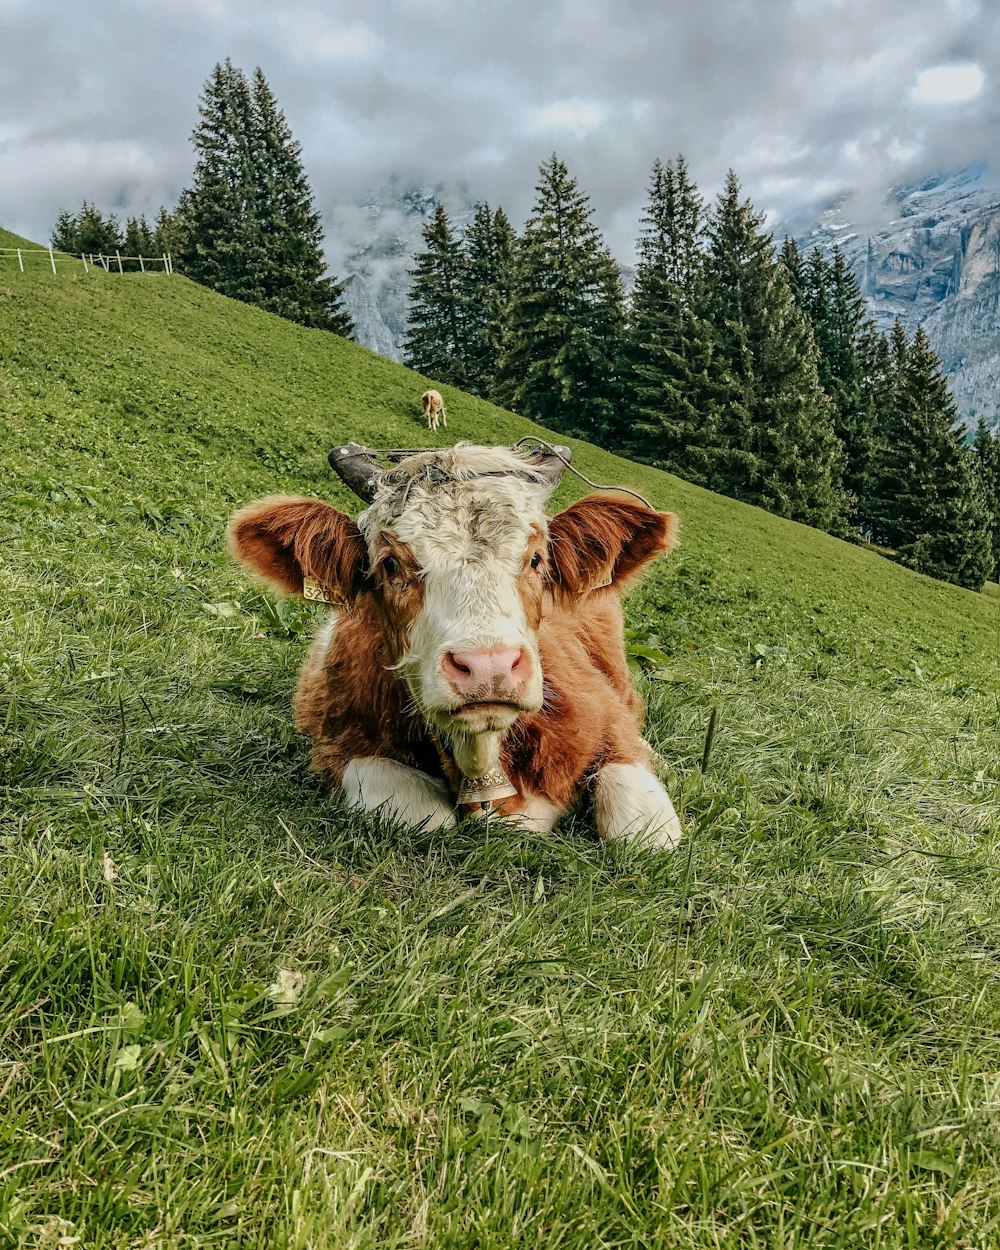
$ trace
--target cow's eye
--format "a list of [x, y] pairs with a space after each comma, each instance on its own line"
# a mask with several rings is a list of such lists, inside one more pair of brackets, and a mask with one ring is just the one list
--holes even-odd
[[533, 569], [537, 569], [540, 565], [542, 561], [542, 558], [541, 554], [536, 552], [532, 557], [530, 561], [530, 567]]
[[383, 569], [388, 577], [393, 577], [399, 570], [399, 565], [397, 559], [391, 556], [387, 556], [383, 562]]

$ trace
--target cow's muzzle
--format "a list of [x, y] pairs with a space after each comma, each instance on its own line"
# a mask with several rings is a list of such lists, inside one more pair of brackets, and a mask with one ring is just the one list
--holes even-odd
[[498, 704], [519, 705], [532, 671], [531, 657], [524, 647], [507, 646], [501, 647], [471, 649], [458, 652], [449, 651], [442, 657], [441, 670], [447, 684], [464, 706], [478, 704]]

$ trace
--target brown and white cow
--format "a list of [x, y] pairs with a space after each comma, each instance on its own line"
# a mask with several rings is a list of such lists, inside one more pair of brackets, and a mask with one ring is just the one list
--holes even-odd
[[590, 787], [601, 838], [628, 838], [671, 850], [682, 836], [672, 802], [652, 771], [652, 753], [640, 734], [642, 707], [627, 670], [619, 592], [646, 564], [674, 545], [676, 518], [623, 495], [588, 496], [552, 517], [543, 508], [564, 466], [550, 454], [531, 460], [510, 449], [466, 445], [412, 455], [383, 471], [354, 443], [331, 453], [331, 462], [370, 504], [356, 522], [318, 499], [290, 497], [265, 498], [236, 513], [229, 527], [231, 550], [254, 571], [284, 593], [322, 590], [332, 606], [302, 669], [295, 705], [297, 725], [314, 739], [313, 766], [357, 808], [383, 811], [405, 822], [439, 828], [481, 808], [461, 803], [469, 791], [498, 795], [488, 805], [536, 830], [548, 830]]
[[429, 389], [421, 396], [423, 415], [427, 423], [428, 430], [436, 432], [438, 430], [439, 418], [445, 429], [447, 427], [446, 410], [442, 396], [437, 390]]

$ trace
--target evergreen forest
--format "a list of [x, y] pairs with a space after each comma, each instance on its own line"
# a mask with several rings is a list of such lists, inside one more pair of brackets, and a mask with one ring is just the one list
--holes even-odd
[[[539, 169], [533, 207], [519, 234], [502, 207], [479, 202], [464, 231], [455, 229], [443, 204], [434, 205], [412, 266], [404, 361], [429, 378], [504, 406], [561, 436], [581, 438], [775, 514], [875, 547], [915, 570], [973, 589], [1000, 577], [1000, 435], [982, 421], [971, 442], [960, 425], [943, 369], [925, 333], [896, 324], [884, 334], [869, 315], [857, 278], [841, 252], [803, 251], [791, 237], [777, 243], [732, 171], [714, 202], [706, 202], [682, 156], [652, 165], [636, 248], [635, 282], [626, 294], [621, 270], [596, 225], [590, 199], [555, 152]], [[248, 76], [228, 60], [215, 66], [201, 96], [192, 179], [174, 208], [161, 208], [152, 226], [143, 216], [120, 222], [85, 199], [77, 213], [60, 212], [51, 245], [65, 251], [173, 257], [181, 272], [209, 288], [304, 325], [352, 336], [341, 284], [326, 271], [322, 226], [297, 142], [261, 69]]]
[[481, 202], [464, 234], [456, 232], [440, 204], [424, 230], [424, 248], [415, 258], [405, 361], [421, 372], [504, 405], [560, 435], [582, 438], [769, 512], [875, 547], [913, 569], [975, 590], [1000, 573], [1000, 438], [982, 420], [971, 445], [961, 427], [942, 367], [922, 329], [910, 336], [899, 321], [884, 335], [869, 315], [856, 277], [840, 251], [804, 253], [791, 237], [778, 246], [732, 171], [714, 203], [706, 204], [682, 157], [653, 165], [639, 238], [634, 288], [626, 300], [620, 271], [595, 224], [590, 201], [555, 153], [540, 169], [534, 208], [518, 236], [503, 210]]

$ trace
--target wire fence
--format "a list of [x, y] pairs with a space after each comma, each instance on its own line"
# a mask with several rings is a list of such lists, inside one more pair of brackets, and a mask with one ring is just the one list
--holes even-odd
[[0, 248], [0, 260], [16, 262], [20, 273], [26, 272], [26, 262], [29, 267], [36, 264], [40, 258], [47, 258], [53, 274], [58, 273], [57, 261], [78, 263], [82, 261], [85, 272], [99, 268], [109, 273], [141, 272], [173, 274], [174, 270], [171, 253], [151, 257], [122, 255], [118, 250], [111, 254], [87, 252], [69, 253], [49, 248]]

